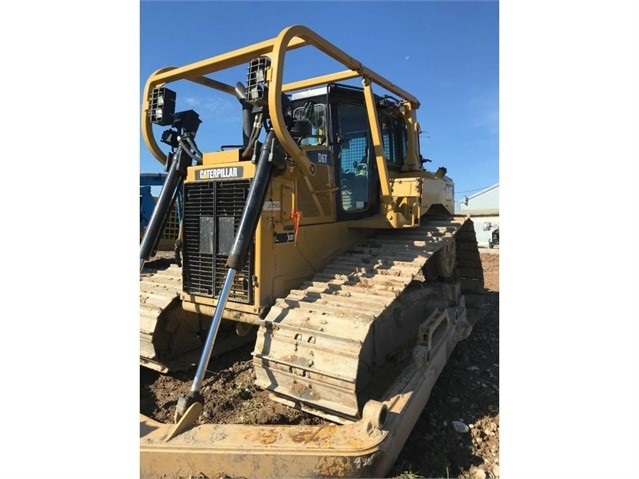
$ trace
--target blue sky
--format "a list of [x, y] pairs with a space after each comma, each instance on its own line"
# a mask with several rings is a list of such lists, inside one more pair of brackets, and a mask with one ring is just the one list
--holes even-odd
[[[499, 182], [499, 4], [493, 1], [449, 2], [393, 2], [389, 1], [327, 2], [224, 2], [142, 1], [140, 12], [140, 94], [149, 75], [160, 67], [180, 66], [276, 36], [283, 28], [295, 24], [307, 26], [364, 64], [416, 96], [422, 102], [418, 113], [423, 132], [421, 139], [422, 156], [433, 160], [429, 167], [445, 166], [455, 183], [457, 200]], [[198, 132], [198, 145], [202, 151], [215, 151], [223, 144], [242, 143], [239, 104], [229, 96], [222, 100], [210, 90], [186, 83], [178, 92], [178, 110], [194, 108], [204, 120]], [[162, 171], [162, 166], [153, 158], [140, 139], [140, 171], [145, 172]], [[310, 60], [299, 65], [298, 78], [315, 73]], [[238, 70], [236, 77], [212, 76], [233, 84], [244, 79], [244, 70]], [[314, 74], [343, 70], [330, 67]]]

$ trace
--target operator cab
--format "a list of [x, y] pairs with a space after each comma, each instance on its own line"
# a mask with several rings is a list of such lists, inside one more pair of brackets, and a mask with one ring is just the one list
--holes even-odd
[[[293, 116], [296, 120], [309, 121], [308, 134], [300, 139], [299, 144], [307, 153], [312, 162], [326, 164], [333, 167], [335, 182], [339, 190], [337, 197], [337, 218], [343, 220], [350, 220], [368, 217], [377, 213], [379, 204], [379, 178], [363, 90], [360, 88], [336, 84], [330, 84], [323, 87], [295, 93], [291, 96], [293, 111]], [[400, 171], [405, 159], [407, 150], [407, 128], [399, 109], [398, 102], [388, 97], [376, 96], [377, 112], [381, 130], [386, 165], [389, 171]]]

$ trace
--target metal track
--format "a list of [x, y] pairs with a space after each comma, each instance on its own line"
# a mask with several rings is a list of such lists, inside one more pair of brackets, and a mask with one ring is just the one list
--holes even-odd
[[[455, 315], [463, 318], [464, 331], [446, 331], [458, 339], [468, 335], [479, 315], [483, 285], [483, 275], [472, 221], [467, 218], [454, 218], [424, 222], [420, 227], [408, 230], [388, 230], [351, 248], [326, 268], [273, 306], [259, 331], [253, 355], [257, 385], [274, 393], [274, 399], [341, 423], [353, 421], [359, 417], [362, 404], [367, 400], [365, 390], [381, 380], [384, 374], [393, 376], [392, 364], [398, 366], [411, 352], [426, 311], [415, 306], [417, 302], [431, 302], [428, 311], [455, 307]], [[447, 244], [455, 253], [455, 274], [444, 281], [428, 278], [427, 262], [445, 261], [440, 252]], [[457, 294], [447, 296], [442, 289], [442, 284], [457, 285]], [[461, 319], [454, 327], [463, 328]], [[411, 285], [421, 285], [415, 290]]]
[[[180, 297], [182, 290], [182, 268], [174, 264], [160, 263], [159, 267], [148, 267], [140, 276], [140, 364], [148, 368], [164, 373], [171, 371], [185, 371], [195, 366], [200, 359], [203, 337], [211, 324], [211, 317], [183, 309]], [[236, 334], [236, 323], [223, 319], [212, 355], [216, 357], [254, 341], [255, 331], [248, 329], [244, 335]]]
[[178, 300], [182, 287], [182, 269], [173, 263], [167, 269], [148, 269], [142, 273], [140, 280], [140, 356], [141, 364], [161, 372], [167, 372], [168, 368], [160, 359], [163, 353], [157, 349], [153, 339], [158, 326], [158, 322], [165, 310], [171, 309], [174, 302]]

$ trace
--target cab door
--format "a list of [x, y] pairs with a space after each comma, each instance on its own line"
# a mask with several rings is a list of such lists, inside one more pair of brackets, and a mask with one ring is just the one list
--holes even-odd
[[336, 162], [336, 171], [338, 192], [337, 197], [337, 218], [343, 220], [358, 219], [377, 214], [379, 184], [367, 114], [364, 104], [352, 102], [336, 102], [331, 105], [335, 143], [334, 147]]

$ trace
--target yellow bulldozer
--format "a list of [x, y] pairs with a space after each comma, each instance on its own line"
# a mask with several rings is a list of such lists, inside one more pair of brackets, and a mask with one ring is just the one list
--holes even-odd
[[[197, 477], [382, 477], [390, 470], [427, 401], [430, 391], [456, 344], [469, 335], [482, 307], [483, 276], [473, 223], [469, 218], [454, 214], [454, 184], [443, 167], [430, 172], [420, 152], [419, 100], [303, 25], [283, 29], [276, 37], [187, 65], [159, 69], [148, 78], [143, 95], [142, 136], [151, 153], [166, 167], [167, 177], [140, 245], [140, 364], [164, 373], [176, 370], [194, 371], [190, 393], [177, 398], [174, 423], [165, 424], [140, 415], [140, 473], [142, 478]], [[252, 355], [257, 387], [269, 391], [273, 400], [324, 419], [321, 425], [281, 425], [209, 424], [199, 418], [204, 403], [216, 399], [202, 395], [201, 387], [208, 363], [219, 354], [249, 340], [255, 342]], [[176, 111], [177, 92], [169, 87], [184, 80], [238, 101], [238, 117], [242, 117], [242, 144], [221, 147], [219, 151], [201, 152], [195, 139], [203, 123], [195, 110]], [[181, 200], [179, 251], [175, 262], [165, 269], [149, 269], [147, 263], [176, 198]], [[291, 51], [304, 48], [329, 57], [341, 70], [290, 81], [286, 68], [296, 64]], [[246, 65], [246, 77], [231, 85], [214, 78], [213, 74]]]

